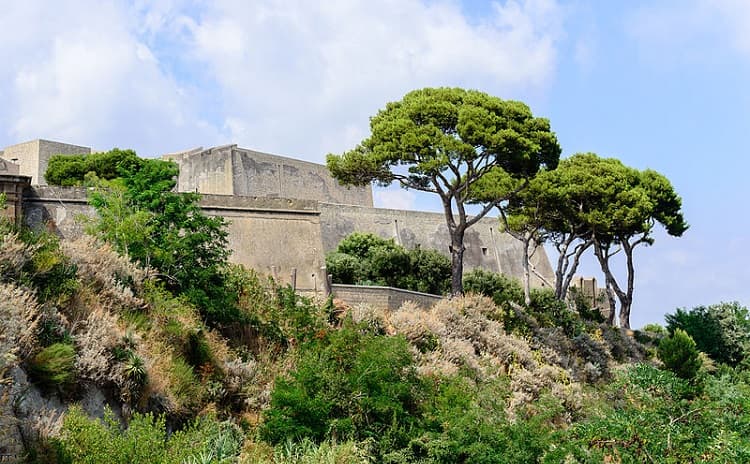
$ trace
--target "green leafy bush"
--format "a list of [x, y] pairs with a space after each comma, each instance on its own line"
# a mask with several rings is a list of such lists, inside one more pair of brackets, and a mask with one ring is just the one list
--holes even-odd
[[387, 337], [375, 335], [362, 327], [352, 325], [332, 331], [302, 347], [296, 370], [287, 378], [278, 379], [271, 397], [271, 407], [266, 413], [261, 435], [272, 443], [305, 438], [319, 442], [327, 438], [361, 440], [373, 437], [384, 448], [394, 444], [404, 445], [409, 430], [417, 424], [421, 385], [412, 364], [412, 356], [403, 337]]
[[750, 355], [750, 314], [747, 309], [737, 302], [723, 303], [707, 306], [698, 306], [688, 311], [681, 308], [677, 309], [675, 313], [666, 315], [667, 328], [671, 334], [677, 329], [682, 329], [693, 338], [698, 349], [710, 356], [713, 360], [733, 366], [737, 366]]
[[657, 354], [659, 358], [664, 364], [666, 368], [673, 372], [679, 377], [685, 379], [691, 379], [695, 377], [701, 365], [701, 360], [695, 342], [686, 332], [681, 329], [676, 329], [672, 335], [661, 340]]
[[127, 428], [123, 430], [110, 410], [105, 410], [105, 418], [103, 422], [89, 417], [79, 407], [75, 406], [70, 408], [64, 419], [59, 441], [59, 445], [63, 453], [71, 463], [96, 464], [173, 464], [200, 462], [223, 462], [238, 455], [242, 439], [239, 430], [230, 424], [218, 422], [211, 418], [199, 419], [183, 430], [167, 434], [164, 416], [156, 417], [150, 413], [144, 414], [135, 413]]
[[383, 285], [436, 294], [444, 294], [449, 289], [451, 269], [449, 259], [435, 250], [423, 250], [419, 248], [408, 250], [397, 244], [391, 239], [385, 239], [369, 233], [353, 233], [342, 240], [335, 251], [328, 254], [326, 258], [326, 266], [335, 283]]
[[464, 274], [464, 290], [468, 293], [476, 293], [491, 297], [497, 306], [506, 307], [509, 302], [517, 303], [523, 303], [523, 290], [521, 284], [516, 280], [503, 275], [477, 268]]
[[621, 462], [625, 463], [656, 462], [672, 463], [693, 462], [750, 462], [750, 449], [747, 445], [747, 435], [750, 430], [750, 418], [747, 413], [750, 400], [750, 385], [733, 372], [717, 378], [708, 376], [702, 394], [696, 395], [695, 386], [672, 373], [644, 364], [637, 364], [619, 372], [616, 381], [600, 390], [600, 403], [587, 404], [588, 416], [567, 428], [556, 431], [556, 446], [550, 448], [541, 461], [547, 463], [572, 462]]
[[72, 344], [64, 343], [56, 343], [44, 348], [29, 360], [28, 367], [30, 373], [35, 381], [47, 388], [59, 387], [64, 389], [69, 387], [75, 378], [75, 348]]
[[94, 173], [99, 179], [113, 179], [119, 176], [120, 167], [137, 161], [137, 154], [132, 150], [122, 150], [115, 148], [107, 152], [78, 155], [55, 155], [50, 158], [44, 177], [48, 184], [66, 186], [79, 186], [83, 184], [87, 174]]
[[98, 218], [89, 226], [89, 232], [112, 244], [119, 253], [128, 255], [132, 261], [157, 269], [167, 289], [186, 298], [199, 309], [207, 322], [214, 325], [236, 322], [240, 315], [237, 309], [236, 295], [226, 289], [226, 268], [228, 255], [226, 222], [223, 218], [206, 216], [200, 209], [198, 194], [173, 192], [178, 172], [178, 166], [170, 161], [136, 158], [117, 163], [118, 180], [103, 183], [90, 194], [89, 201], [97, 210]]

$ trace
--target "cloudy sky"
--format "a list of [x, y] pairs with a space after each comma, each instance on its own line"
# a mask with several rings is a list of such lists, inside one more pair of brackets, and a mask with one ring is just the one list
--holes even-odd
[[[616, 158], [636, 168], [654, 168], [669, 177], [683, 198], [685, 214], [692, 227], [682, 239], [658, 236], [654, 246], [636, 253], [638, 272], [632, 321], [635, 328], [677, 308], [733, 300], [750, 305], [750, 273], [747, 263], [750, 159], [746, 154], [750, 127], [750, 2], [743, 0], [673, 0], [610, 2], [578, 0], [512, 0], [491, 1], [366, 0], [254, 0], [58, 1], [27, 0], [5, 3], [0, 14], [0, 147], [39, 137], [100, 148], [133, 148], [146, 157], [193, 147], [235, 143], [244, 147], [321, 162], [327, 152], [341, 153], [368, 135], [368, 118], [388, 101], [396, 100], [409, 90], [429, 86], [461, 86], [528, 103], [536, 115], [549, 117], [567, 156], [584, 150]], [[434, 202], [395, 188], [375, 192], [378, 206], [435, 209]], [[597, 267], [588, 265], [584, 271], [594, 276]]]

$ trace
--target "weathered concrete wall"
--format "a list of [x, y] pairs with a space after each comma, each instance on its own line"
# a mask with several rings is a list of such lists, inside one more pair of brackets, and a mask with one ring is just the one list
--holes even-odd
[[[450, 238], [443, 214], [424, 212], [361, 207], [320, 203], [323, 245], [326, 252], [334, 250], [342, 239], [353, 232], [370, 232], [385, 238], [393, 238], [397, 243], [409, 248], [421, 247], [427, 249], [434, 249], [450, 257]], [[485, 218], [466, 231], [464, 262], [466, 271], [477, 267], [521, 279], [523, 275], [522, 262], [522, 245], [509, 235], [498, 231], [498, 220], [494, 218]], [[543, 248], [538, 248], [532, 260], [536, 269], [550, 281], [554, 283], [554, 274]], [[532, 286], [543, 286], [543, 282], [532, 274]]]
[[23, 219], [22, 205], [23, 199], [23, 193], [30, 183], [30, 177], [26, 176], [10, 175], [0, 173], [0, 194], [5, 196], [5, 207], [0, 214], [12, 220], [17, 224], [21, 224]]
[[[293, 200], [272, 198], [242, 197], [215, 195], [202, 195], [201, 206], [205, 214], [224, 217], [231, 222], [228, 227], [228, 238], [231, 251], [230, 261], [269, 274], [274, 274], [282, 283], [289, 283], [292, 268], [297, 268], [297, 287], [301, 290], [321, 290], [323, 281], [319, 269], [324, 263], [318, 203], [310, 200]], [[26, 224], [33, 228], [45, 228], [65, 239], [74, 239], [84, 234], [84, 225], [80, 222], [81, 217], [94, 217], [96, 213], [94, 208], [87, 203], [87, 192], [85, 188], [35, 186], [25, 190], [23, 207]]]
[[32, 185], [46, 185], [44, 178], [44, 174], [47, 168], [50, 157], [56, 154], [89, 154], [92, 150], [88, 147], [80, 146], [46, 140], [38, 139], [31, 141], [22, 143], [4, 148], [3, 153], [3, 157], [20, 165], [20, 175], [30, 176]]
[[297, 269], [297, 288], [303, 291], [308, 290], [317, 291], [323, 288], [323, 278], [320, 274], [320, 267], [325, 263], [321, 236], [320, 215], [317, 202], [309, 200], [297, 200], [255, 197], [245, 197], [210, 195], [203, 195], [201, 201], [202, 210], [208, 215], [221, 216], [230, 221], [228, 239], [232, 253], [230, 257], [231, 261], [273, 276], [283, 283], [290, 283], [293, 268]]
[[213, 194], [289, 198], [301, 198], [336, 203], [372, 206], [372, 194], [371, 187], [345, 187], [340, 185], [333, 179], [325, 166], [300, 160], [239, 148], [235, 144], [203, 150], [197, 149], [182, 153], [163, 155], [167, 159], [172, 159], [180, 165], [178, 184], [179, 191]]
[[231, 195], [235, 193], [234, 189], [232, 163], [232, 145], [228, 146], [218, 147], [206, 150], [199, 149], [183, 153], [164, 155], [163, 158], [172, 160], [178, 163], [180, 170], [177, 187], [180, 192], [198, 192], [206, 194]]
[[5, 175], [20, 175], [20, 165], [14, 163], [2, 158], [2, 151], [0, 151], [0, 174]]
[[407, 301], [411, 301], [424, 309], [428, 309], [443, 298], [441, 296], [418, 292], [389, 287], [377, 286], [364, 286], [337, 284], [333, 284], [332, 288], [333, 296], [351, 305], [361, 304], [365, 304], [377, 309], [390, 310], [396, 310]]
[[25, 190], [23, 204], [25, 224], [34, 229], [45, 228], [50, 231], [57, 233], [63, 239], [74, 239], [84, 234], [84, 226], [78, 217], [94, 217], [96, 213], [94, 208], [87, 203], [87, 192], [86, 188], [72, 187], [33, 186]]

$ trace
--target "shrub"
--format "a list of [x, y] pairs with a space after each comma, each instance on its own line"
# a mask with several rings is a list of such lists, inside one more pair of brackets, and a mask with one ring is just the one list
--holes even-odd
[[327, 254], [326, 259], [326, 264], [327, 272], [332, 275], [333, 282], [344, 284], [355, 284], [365, 279], [364, 276], [364, 269], [361, 260], [354, 256], [344, 253], [335, 251]]
[[468, 293], [477, 293], [492, 298], [495, 303], [499, 306], [504, 307], [510, 302], [519, 303], [523, 303], [523, 290], [520, 283], [516, 280], [503, 275], [477, 268], [464, 274], [464, 290]]
[[451, 267], [449, 259], [435, 250], [423, 250], [419, 248], [408, 250], [397, 244], [391, 239], [385, 239], [369, 233], [353, 233], [342, 240], [336, 250], [326, 256], [326, 267], [336, 283], [383, 285], [436, 294], [444, 294], [450, 286]]
[[672, 336], [662, 339], [659, 345], [658, 352], [658, 357], [664, 364], [666, 368], [673, 372], [679, 377], [685, 379], [691, 379], [695, 377], [701, 365], [699, 354], [695, 343], [689, 335], [684, 331], [680, 329], [676, 329]]
[[44, 232], [40, 233], [31, 231], [23, 231], [22, 240], [31, 246], [34, 250], [31, 260], [26, 262], [21, 273], [20, 282], [28, 286], [36, 289], [37, 297], [41, 303], [58, 299], [64, 301], [74, 294], [78, 287], [77, 272], [77, 267], [61, 250], [59, 238], [52, 233]]
[[689, 311], [680, 308], [673, 314], [666, 315], [667, 328], [671, 334], [677, 329], [682, 329], [694, 340], [698, 349], [707, 354], [716, 361], [735, 366], [739, 365], [750, 353], [750, 314], [747, 308], [743, 307], [737, 302], [732, 302], [705, 306], [698, 306]]
[[65, 389], [71, 385], [75, 377], [75, 361], [76, 357], [75, 348], [72, 344], [60, 343], [56, 343], [43, 349], [28, 361], [28, 365], [29, 371], [35, 381], [47, 388], [59, 387]]
[[40, 308], [33, 294], [29, 291], [11, 284], [0, 284], [0, 380], [9, 369], [28, 356], [38, 344], [38, 330], [41, 314]]
[[271, 397], [271, 408], [266, 411], [261, 436], [275, 444], [292, 439], [309, 438], [317, 442], [327, 438], [360, 440], [374, 437], [384, 448], [394, 443], [403, 445], [406, 439], [404, 432], [416, 424], [421, 385], [412, 366], [412, 357], [404, 338], [378, 336], [353, 324], [339, 330], [330, 332], [304, 346], [296, 370], [287, 378], [278, 379]]
[[55, 155], [50, 158], [47, 169], [44, 175], [45, 179], [50, 185], [73, 186], [83, 185], [87, 173], [94, 173], [99, 179], [113, 179], [119, 176], [119, 166], [137, 161], [137, 154], [132, 150], [122, 150], [115, 148], [107, 152], [78, 155]]
[[168, 464], [177, 464], [197, 462], [224, 462], [239, 454], [241, 436], [236, 427], [226, 423], [220, 423], [210, 417], [197, 420], [183, 430], [167, 434], [164, 417], [135, 413], [127, 428], [122, 431], [119, 423], [108, 408], [105, 412], [104, 422], [88, 417], [77, 405], [70, 408], [64, 420], [60, 438], [60, 446], [65, 455], [74, 463], [95, 464], [149, 464], [153, 463]]

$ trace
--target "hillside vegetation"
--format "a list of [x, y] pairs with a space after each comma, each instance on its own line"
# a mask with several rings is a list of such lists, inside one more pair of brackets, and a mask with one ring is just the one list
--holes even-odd
[[[547, 290], [534, 290], [527, 305], [522, 284], [481, 270], [465, 276], [467, 295], [444, 300], [427, 310], [408, 303], [392, 313], [330, 300], [314, 300], [244, 268], [228, 264], [221, 250], [223, 224], [206, 222], [194, 205], [195, 197], [171, 194], [172, 166], [159, 160], [118, 165], [119, 178], [105, 180], [86, 174], [100, 218], [87, 226], [91, 234], [73, 242], [60, 242], [50, 233], [21, 230], [3, 222], [0, 238], [0, 425], [1, 443], [21, 443], [19, 453], [30, 462], [75, 463], [451, 463], [750, 462], [750, 325], [747, 310], [736, 303], [678, 310], [665, 328], [654, 325], [635, 332], [611, 327], [582, 302], [569, 305]], [[716, 354], [708, 349], [720, 341], [727, 348]], [[205, 254], [181, 253], [191, 247]]]

